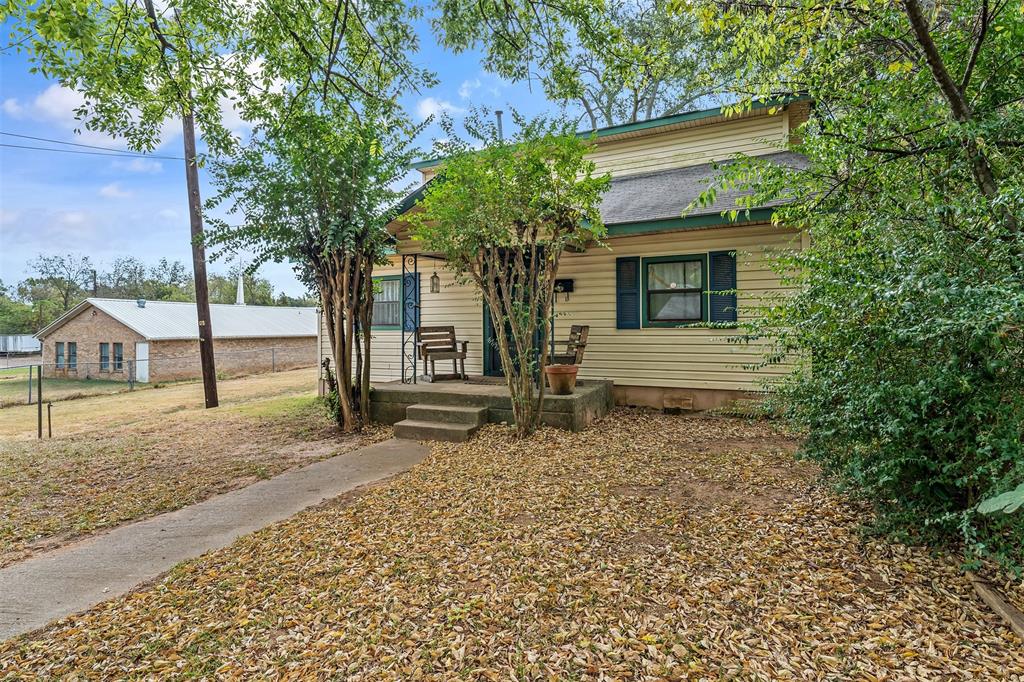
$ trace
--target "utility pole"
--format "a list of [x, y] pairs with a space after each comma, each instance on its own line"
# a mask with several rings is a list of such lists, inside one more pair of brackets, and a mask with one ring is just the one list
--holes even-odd
[[186, 178], [188, 195], [194, 276], [199, 336], [199, 346], [206, 408], [213, 408], [219, 405], [217, 386], [213, 342], [213, 335], [207, 277], [204, 239], [196, 150], [194, 117], [189, 109], [182, 117]]

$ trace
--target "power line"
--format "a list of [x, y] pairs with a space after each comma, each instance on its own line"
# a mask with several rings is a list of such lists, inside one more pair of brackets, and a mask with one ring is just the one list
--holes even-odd
[[30, 150], [78, 154], [99, 156], [127, 158], [142, 158], [168, 160], [184, 160], [183, 157], [166, 156], [145, 154], [129, 152], [121, 152], [117, 153], [107, 152], [75, 150], [76, 149], [61, 149], [4, 143], [0, 143], [0, 147]]
[[[124, 154], [143, 154], [150, 157], [149, 153], [137, 152], [109, 147], [64, 141], [48, 138], [39, 137], [2, 131], [0, 131], [0, 135], [3, 135], [31, 140], [72, 146], [114, 152]], [[183, 160], [183, 157], [160, 157], [163, 158], [173, 158]]]

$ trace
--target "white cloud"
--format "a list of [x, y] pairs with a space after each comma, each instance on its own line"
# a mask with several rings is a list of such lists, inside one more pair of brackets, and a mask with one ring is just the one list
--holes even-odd
[[465, 113], [465, 109], [461, 107], [457, 106], [446, 100], [439, 100], [433, 97], [426, 97], [418, 102], [417, 107], [417, 112], [421, 119], [426, 119], [432, 116], [437, 116], [444, 112], [453, 113], [451, 114]]
[[15, 211], [3, 209], [0, 209], [0, 225], [11, 225], [17, 222], [20, 216], [20, 211]]
[[3, 101], [2, 106], [2, 110], [8, 115], [14, 118], [20, 118], [24, 116], [25, 112], [24, 106], [15, 98], [8, 98]]
[[131, 192], [122, 188], [119, 183], [115, 182], [104, 186], [99, 191], [100, 195], [107, 198], [118, 199], [128, 198], [132, 196]]
[[[3, 102], [2, 107], [6, 113], [24, 119], [31, 119], [52, 125], [66, 133], [61, 139], [123, 149], [127, 148], [124, 140], [116, 138], [99, 131], [87, 130], [84, 121], [77, 119], [76, 110], [85, 104], [85, 98], [81, 93], [55, 83], [50, 85], [28, 103], [24, 104], [18, 100], [10, 99]], [[160, 131], [159, 146], [180, 135], [180, 121], [172, 117], [164, 121]]]
[[159, 211], [158, 214], [161, 218], [168, 220], [172, 220], [176, 219], [180, 216], [179, 212], [173, 209], [169, 208], [164, 208]]
[[57, 219], [60, 224], [70, 226], [83, 225], [86, 221], [86, 217], [84, 213], [80, 211], [62, 211], [57, 213]]
[[113, 166], [118, 169], [136, 173], [156, 174], [162, 172], [163, 166], [161, 162], [144, 158], [135, 158], [129, 161], [122, 161], [118, 160], [113, 162]]
[[479, 78], [466, 81], [465, 79], [457, 91], [461, 99], [469, 99], [475, 90], [480, 88], [482, 84]]
[[75, 110], [85, 104], [85, 99], [80, 93], [57, 84], [52, 84], [35, 98], [33, 108], [37, 115], [49, 121], [60, 123], [68, 127], [72, 127], [77, 124], [75, 116]]

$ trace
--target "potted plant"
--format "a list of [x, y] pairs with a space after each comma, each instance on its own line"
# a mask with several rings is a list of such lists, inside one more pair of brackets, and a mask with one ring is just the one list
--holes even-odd
[[579, 366], [574, 364], [557, 364], [545, 366], [544, 370], [552, 395], [569, 395], [573, 393], [576, 385], [577, 377]]

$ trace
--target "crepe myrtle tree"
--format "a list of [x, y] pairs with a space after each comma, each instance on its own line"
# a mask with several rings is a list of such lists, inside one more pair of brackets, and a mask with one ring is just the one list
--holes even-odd
[[[218, 192], [209, 205], [225, 205], [228, 217], [212, 221], [211, 244], [231, 252], [245, 247], [256, 254], [250, 270], [268, 261], [293, 263], [298, 277], [318, 295], [326, 323], [337, 384], [335, 417], [344, 432], [357, 431], [369, 420], [371, 329], [374, 295], [373, 268], [383, 261], [389, 238], [385, 228], [400, 193], [394, 189], [414, 156], [405, 143], [419, 132], [393, 116], [365, 107], [358, 117], [343, 104], [330, 111], [323, 106], [305, 107], [290, 101], [286, 119], [269, 123], [266, 130], [257, 129], [250, 144], [211, 166]], [[231, 224], [234, 214], [241, 216], [241, 224]]]
[[606, 233], [597, 206], [610, 181], [607, 176], [596, 177], [594, 163], [585, 157], [590, 144], [571, 131], [566, 124], [538, 119], [529, 122], [514, 112], [512, 117], [519, 133], [503, 140], [493, 125], [484, 122], [487, 112], [479, 109], [466, 119], [469, 135], [483, 145], [479, 150], [457, 139], [449, 121], [443, 125], [450, 141], [442, 149], [445, 159], [436, 179], [429, 185], [417, 211], [409, 217], [415, 239], [421, 240], [427, 250], [440, 253], [458, 281], [475, 284], [487, 305], [508, 387], [518, 436], [523, 437], [533, 432], [540, 422], [545, 390], [542, 370], [547, 364], [556, 273], [565, 247], [601, 240]]

